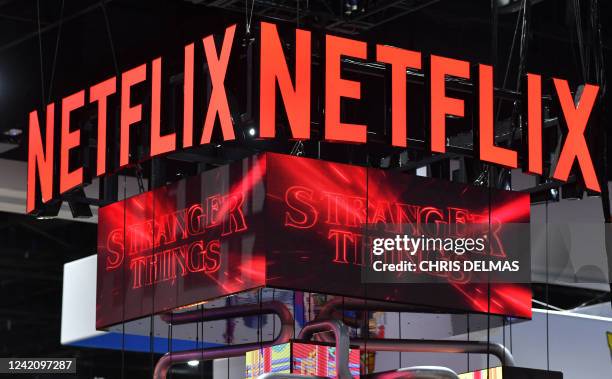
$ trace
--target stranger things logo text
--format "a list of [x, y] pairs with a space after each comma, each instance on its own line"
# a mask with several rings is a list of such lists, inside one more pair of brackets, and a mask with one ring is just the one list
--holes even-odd
[[[312, 230], [320, 236], [327, 236], [329, 262], [340, 265], [359, 266], [363, 271], [362, 279], [367, 282], [436, 282], [440, 280], [463, 283], [485, 280], [491, 276], [469, 269], [471, 263], [497, 262], [501, 265], [518, 264], [521, 252], [529, 248], [515, 242], [517, 235], [528, 236], [527, 224], [502, 224], [499, 219], [489, 219], [489, 215], [468, 209], [448, 206], [442, 207], [374, 199], [359, 196], [322, 191], [306, 186], [292, 186], [285, 192], [285, 227], [305, 232]], [[517, 276], [499, 275], [495, 281], [508, 280], [516, 282]], [[407, 270], [407, 266], [416, 268]]]
[[108, 235], [106, 242], [106, 271], [121, 268], [127, 258], [125, 266], [129, 268], [130, 286], [135, 289], [166, 281], [175, 281], [178, 276], [184, 277], [190, 274], [211, 274], [217, 272], [222, 265], [220, 244], [223, 239], [248, 229], [247, 223], [242, 207], [244, 200], [244, 194], [239, 193], [228, 195], [216, 194], [207, 198], [203, 204], [197, 204], [171, 213], [161, 214], [143, 222], [112, 230]]

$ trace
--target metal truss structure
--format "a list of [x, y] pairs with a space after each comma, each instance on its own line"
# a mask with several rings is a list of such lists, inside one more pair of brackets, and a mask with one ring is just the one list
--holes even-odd
[[440, 0], [361, 0], [359, 10], [349, 15], [345, 14], [345, 0], [335, 0], [331, 1], [323, 0], [184, 0], [193, 3], [243, 13], [251, 12], [255, 16], [296, 23], [306, 23], [319, 26], [328, 31], [347, 34], [358, 34], [371, 29], [408, 14], [417, 11], [435, 3]]

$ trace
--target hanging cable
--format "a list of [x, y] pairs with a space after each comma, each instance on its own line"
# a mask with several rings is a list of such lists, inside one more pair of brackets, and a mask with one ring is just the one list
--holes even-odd
[[[521, 25], [522, 13], [524, 10], [524, 8], [520, 8], [522, 9], [517, 13], [517, 18], [512, 39], [510, 50], [509, 52], [506, 66], [502, 83], [502, 89], [506, 89], [507, 83], [508, 78], [513, 56], [516, 43], [519, 25]], [[501, 108], [500, 104], [501, 100], [500, 98], [498, 101], [498, 107], [496, 113], [495, 121], [499, 120], [499, 117]]]
[[245, 9], [246, 15], [245, 13], [246, 29], [246, 35], [250, 35], [251, 30], [252, 16], [253, 16], [255, 1], [257, 0], [252, 0], [250, 11], [248, 9], [248, 0], [245, 0]]
[[[470, 339], [470, 314], [468, 311], [467, 316], [467, 340], [469, 343]], [[471, 371], [470, 370], [470, 354], [468, 351], [467, 356], [467, 372]]]
[[576, 33], [579, 51], [580, 65], [580, 71], [582, 75], [582, 81], [585, 82], [587, 81], [587, 65], [585, 56], [583, 36], [581, 14], [580, 5], [579, 0], [573, 0], [573, 8], [575, 21]]
[[[530, 16], [530, 1], [523, 0], [521, 11], [517, 16], [517, 20], [509, 57], [502, 86], [505, 89], [516, 38], [516, 34], [520, 20], [521, 28], [521, 32], [519, 50], [519, 59], [515, 89], [517, 93], [521, 91], [522, 78], [525, 72], [527, 52], [528, 52], [528, 43]], [[512, 124], [510, 137], [506, 146], [512, 147], [516, 134], [522, 123], [519, 110], [521, 102], [518, 98], [513, 102], [511, 115], [510, 119]], [[500, 169], [496, 184], [499, 186], [503, 181], [503, 177], [509, 173], [507, 169]], [[501, 106], [498, 106], [495, 121], [497, 121], [499, 117]], [[493, 0], [494, 7], [497, 5]]]
[[509, 335], [510, 347], [510, 351], [512, 354], [513, 350], [513, 338], [512, 327], [513, 323], [512, 321], [512, 317], [510, 317], [509, 320], [509, 331], [510, 337]]
[[[502, 321], [502, 345], [505, 346], [506, 346], [506, 320], [505, 316], [503, 316], [501, 317]], [[502, 365], [505, 365], [505, 354], [502, 361]]]
[[[125, 295], [125, 276], [125, 265], [122, 265], [122, 270], [121, 287], [123, 292], [122, 297], [122, 318], [121, 316], [122, 324], [121, 353], [121, 378], [124, 379], [125, 377], [125, 323], [126, 319], [125, 314], [125, 304], [126, 300]], [[123, 201], [123, 241], [127, 241], [127, 230], [126, 226], [127, 220], [127, 203], [125, 200], [127, 197], [127, 178], [124, 174]], [[124, 251], [124, 257], [125, 255], [125, 243], [123, 247]]]
[[202, 332], [201, 339], [201, 357], [200, 361], [201, 363], [199, 367], [200, 369], [201, 379], [204, 379], [204, 349], [204, 305], [202, 304], [200, 305], [201, 317], [201, 334]]
[[[65, 0], [61, 0], [59, 21], [54, 54], [52, 63], [52, 67], [50, 75], [51, 75], [49, 83], [49, 87], [47, 101], [49, 104], [51, 101], [51, 99], [54, 81], [56, 68], [57, 60], [59, 49], [59, 45], [62, 29], [63, 22], [64, 8]], [[40, 20], [39, 22], [39, 32], [40, 30]]]
[[[398, 312], [398, 330], [399, 338], [401, 341], [402, 337], [402, 328], [401, 317], [402, 313], [400, 312]], [[399, 368], [401, 368], [403, 367], [402, 362], [402, 353], [403, 352], [399, 351]]]
[[[151, 299], [152, 306], [150, 320], [150, 351], [151, 377], [154, 373], [155, 361], [154, 335], [155, 327], [154, 319], [156, 311], [155, 312], [156, 287], [154, 284], [152, 287], [152, 294]], [[155, 241], [157, 240], [157, 236], [155, 232], [156, 228], [152, 228], [152, 239], [153, 243], [152, 248], [152, 256], [155, 256], [156, 252], [156, 246]], [[152, 219], [155, 220], [156, 210], [156, 201], [152, 201], [152, 211], [153, 215]], [[144, 192], [142, 188], [140, 182], [139, 185], [140, 193]]]
[[40, 71], [41, 93], [41, 108], [45, 109], [45, 97], [44, 62], [43, 56], [42, 37], [41, 29], [40, 6], [40, 0], [37, 0], [36, 4], [37, 20], [37, 27], [39, 46], [39, 53]]
[[109, 18], [107, 13], [106, 4], [106, 0], [100, 0], [100, 7], [101, 7], [105, 23], [111, 54], [116, 75], [118, 76], [120, 73], [114, 43]]
[[[549, 203], [548, 198], [545, 202], [545, 223], [546, 221], [545, 232], [546, 237], [545, 244], [545, 253], [546, 275], [545, 291], [546, 305], [550, 304], [549, 299], [549, 245], [548, 241], [549, 237]], [[545, 309], [546, 315], [546, 350], [547, 366], [547, 370], [550, 370], [550, 357], [549, 334], [549, 309], [548, 305]]]
[[[366, 281], [364, 285], [364, 297], [365, 309], [364, 313], [365, 323], [364, 349], [365, 363], [366, 369], [367, 369], [369, 362], [368, 352], [367, 348], [370, 331], [369, 327], [370, 313], [368, 309], [368, 281]], [[369, 221], [369, 171], [371, 163], [370, 157], [369, 146], [370, 145], [366, 144], [366, 195], [366, 204], [365, 225], [366, 227], [364, 235], [365, 235], [364, 241], [369, 241], [369, 229], [368, 225]], [[361, 262], [365, 261], [365, 257], [363, 257]]]
[[[487, 359], [487, 374], [491, 366], [490, 363], [491, 331], [490, 323], [491, 311], [491, 293], [490, 272], [487, 272]], [[491, 219], [492, 205], [492, 180], [489, 180], [488, 187], [488, 234], [491, 235], [492, 225]], [[488, 245], [488, 253], [490, 259], [491, 253], [491, 239], [489, 238], [487, 239]]]
[[[492, 21], [491, 26], [491, 60], [494, 67], [497, 61], [498, 45], [497, 46], [498, 30], [498, 19], [497, 0], [491, 0]], [[487, 359], [487, 377], [489, 376], [490, 362], [490, 355], [491, 337], [490, 328], [491, 306], [491, 292], [490, 273], [487, 271]], [[491, 225], [492, 191], [492, 186], [496, 183], [493, 178], [494, 174], [494, 169], [489, 169], [487, 188], [488, 188], [488, 235], [491, 235], [492, 226]], [[489, 237], [488, 240], [488, 254], [490, 260], [491, 254], [491, 242]], [[501, 169], [500, 173], [504, 171]]]

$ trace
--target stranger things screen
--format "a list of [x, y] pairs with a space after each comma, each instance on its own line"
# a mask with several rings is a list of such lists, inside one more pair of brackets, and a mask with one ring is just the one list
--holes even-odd
[[[365, 225], [463, 224], [491, 219], [497, 225], [529, 222], [529, 196], [509, 191], [496, 191], [411, 175], [283, 155], [266, 153], [208, 171], [196, 176], [118, 202], [100, 209], [98, 260], [97, 327], [104, 327], [123, 321], [259, 287], [271, 287], [389, 301], [460, 311], [466, 310], [524, 317], [531, 317], [531, 291], [527, 283], [481, 283], [459, 280], [450, 275], [435, 284], [367, 283], [362, 281], [362, 267], [371, 260], [372, 235], [368, 236]], [[508, 259], [513, 252], [507, 249]]]

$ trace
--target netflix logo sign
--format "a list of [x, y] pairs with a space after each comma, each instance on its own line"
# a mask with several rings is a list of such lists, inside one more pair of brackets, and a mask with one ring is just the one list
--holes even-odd
[[487, 284], [452, 280], [451, 276], [435, 284], [411, 283], [363, 283], [361, 276], [362, 267], [369, 263], [372, 242], [366, 226], [416, 228], [422, 224], [461, 224], [491, 222], [503, 228], [504, 224], [529, 222], [529, 195], [506, 191], [498, 191], [380, 170], [269, 153], [264, 153], [124, 200], [102, 208], [99, 212], [97, 326], [102, 327], [218, 297], [261, 287], [270, 287], [390, 301], [462, 311], [488, 312], [523, 317], [531, 317], [531, 292], [528, 284], [490, 283], [491, 303], [487, 301]]

